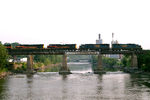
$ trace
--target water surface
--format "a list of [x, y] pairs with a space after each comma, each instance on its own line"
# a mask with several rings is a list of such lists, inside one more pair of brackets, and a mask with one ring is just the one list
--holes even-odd
[[[46, 72], [41, 72], [36, 74], [32, 76], [28, 76], [20, 74], [16, 75], [10, 76], [8, 78], [0, 80], [0, 100], [150, 100], [150, 77], [146, 75], [132, 75], [120, 72], [109, 72], [105, 74], [101, 75], [97, 75], [92, 73], [90, 64], [84, 64], [80, 65], [76, 64], [69, 64], [69, 65], [72, 70], [73, 74], [67, 75], [59, 75], [58, 73]], [[81, 71], [77, 70], [75, 70], [75, 66], [82, 69]]]

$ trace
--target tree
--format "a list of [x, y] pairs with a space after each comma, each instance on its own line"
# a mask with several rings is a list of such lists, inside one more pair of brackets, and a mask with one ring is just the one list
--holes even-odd
[[53, 63], [53, 64], [60, 63], [62, 60], [62, 56], [60, 55], [35, 55], [34, 58], [35, 63], [36, 62], [40, 62], [45, 64], [46, 65]]
[[144, 54], [138, 55], [138, 67], [143, 70], [146, 71], [150, 71], [150, 52], [146, 53], [148, 54]]
[[129, 55], [124, 55], [123, 60], [122, 58], [121, 62], [124, 68], [125, 67], [131, 67], [131, 56]]
[[118, 60], [114, 58], [103, 57], [102, 61], [103, 61], [104, 64], [108, 64], [110, 67], [114, 67], [112, 66], [117, 65]]
[[7, 63], [8, 54], [6, 49], [1, 43], [0, 46], [0, 69], [3, 69]]

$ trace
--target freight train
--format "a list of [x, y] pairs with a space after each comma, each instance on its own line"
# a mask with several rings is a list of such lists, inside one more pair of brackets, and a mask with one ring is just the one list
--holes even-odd
[[[47, 47], [47, 49], [52, 50], [59, 50], [74, 51], [78, 50], [83, 51], [105, 51], [110, 50], [115, 51], [128, 50], [133, 51], [142, 50], [142, 47], [140, 45], [136, 44], [112, 44], [112, 45], [111, 49], [109, 44], [81, 44], [79, 47], [79, 49], [77, 49], [77, 45], [75, 44], [49, 44]], [[14, 47], [13, 48], [11, 44], [8, 45], [3, 45], [8, 49], [42, 49], [44, 48], [44, 44], [20, 44]]]

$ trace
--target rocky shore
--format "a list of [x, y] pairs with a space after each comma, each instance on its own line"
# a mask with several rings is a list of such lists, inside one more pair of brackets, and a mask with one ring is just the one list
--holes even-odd
[[10, 72], [0, 72], [0, 79], [4, 78], [12, 73]]

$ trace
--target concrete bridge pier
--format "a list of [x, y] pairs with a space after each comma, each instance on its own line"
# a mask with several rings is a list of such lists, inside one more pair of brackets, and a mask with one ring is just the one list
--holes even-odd
[[71, 74], [71, 73], [68, 67], [67, 66], [67, 54], [64, 53], [62, 57], [62, 67], [60, 69], [59, 74]]
[[100, 70], [102, 70], [102, 55], [100, 53], [98, 56], [98, 61], [97, 68]]
[[138, 67], [137, 55], [136, 54], [132, 54], [131, 57], [131, 67], [138, 68]]
[[13, 58], [12, 63], [13, 69], [16, 69], [15, 63], [17, 60], [17, 59], [16, 55], [11, 56], [13, 57], [12, 60]]
[[103, 71], [102, 62], [102, 54], [100, 53], [99, 52], [98, 57], [97, 67], [98, 68], [94, 69], [94, 73], [97, 74], [102, 74], [106, 72]]
[[27, 74], [33, 74], [33, 56], [32, 55], [28, 55], [27, 58]]

